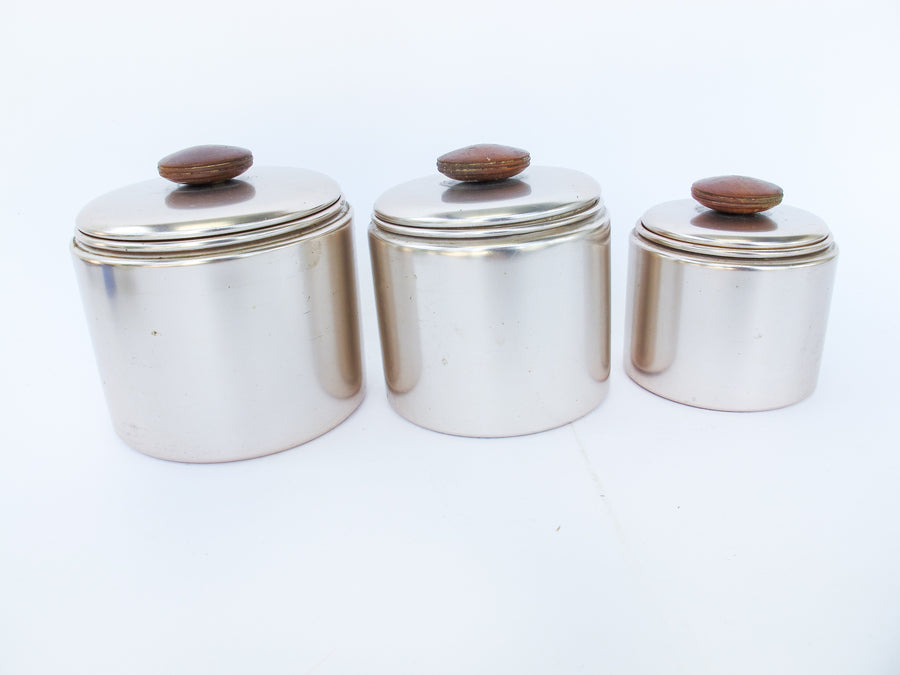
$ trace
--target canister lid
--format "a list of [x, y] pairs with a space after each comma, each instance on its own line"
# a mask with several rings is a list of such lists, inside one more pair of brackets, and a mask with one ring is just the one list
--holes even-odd
[[[112, 250], [122, 246], [130, 250], [162, 248], [178, 243], [179, 248], [188, 249], [194, 241], [201, 247], [214, 240], [239, 238], [242, 233], [283, 230], [283, 224], [316, 220], [339, 206], [342, 196], [338, 184], [323, 174], [306, 169], [279, 167], [255, 167], [239, 177], [219, 178], [216, 182], [200, 184], [191, 177], [192, 184], [176, 184], [160, 177], [121, 188], [100, 196], [85, 206], [76, 218], [76, 240]], [[164, 172], [161, 161], [160, 174]]]
[[704, 206], [696, 201], [687, 199], [663, 203], [649, 209], [640, 219], [639, 230], [642, 236], [675, 249], [712, 255], [736, 257], [785, 257], [809, 254], [826, 248], [832, 244], [831, 233], [824, 221], [812, 213], [787, 205], [777, 205], [764, 211], [753, 213], [729, 213]]
[[[460, 180], [437, 174], [421, 178], [395, 186], [380, 196], [374, 206], [374, 222], [380, 228], [416, 236], [459, 237], [500, 234], [557, 227], [572, 219], [580, 220], [604, 211], [600, 187], [594, 179], [583, 173], [570, 169], [540, 166], [528, 166], [528, 155], [524, 161], [519, 160], [512, 176], [498, 179], [493, 176], [504, 175], [493, 168], [483, 171], [490, 179], [467, 178]], [[496, 148], [505, 146], [473, 146], [441, 157], [439, 164], [448, 174], [463, 177], [468, 172], [477, 174], [478, 168], [474, 162], [447, 169], [445, 158], [477, 148]]]

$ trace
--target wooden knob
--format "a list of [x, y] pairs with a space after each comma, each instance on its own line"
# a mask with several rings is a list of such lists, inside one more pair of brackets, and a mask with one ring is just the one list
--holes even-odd
[[752, 214], [767, 210], [780, 204], [783, 198], [783, 189], [774, 184], [758, 179], [742, 176], [721, 176], [698, 180], [692, 186], [691, 191], [693, 198], [706, 207], [728, 214]]
[[489, 181], [500, 180], [517, 175], [530, 165], [530, 156], [527, 151], [508, 146], [489, 144], [480, 144], [466, 147], [445, 154], [438, 158], [437, 167], [440, 172], [450, 178], [462, 181]]
[[158, 166], [159, 175], [173, 182], [190, 185], [205, 185], [219, 183], [232, 179], [249, 169], [253, 162], [252, 154], [249, 150], [239, 147], [223, 145], [201, 145], [188, 148], [169, 155], [159, 161]]

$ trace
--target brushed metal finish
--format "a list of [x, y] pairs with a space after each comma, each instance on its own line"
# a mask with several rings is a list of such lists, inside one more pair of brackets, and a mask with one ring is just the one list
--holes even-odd
[[540, 431], [568, 423], [594, 409], [606, 395], [610, 368], [609, 283], [609, 221], [603, 209], [575, 225], [538, 232], [530, 232], [498, 238], [418, 238], [383, 230], [376, 219], [369, 232], [385, 376], [390, 403], [399, 414], [420, 426], [450, 434], [481, 437], [512, 436]]
[[133, 448], [158, 458], [190, 462], [222, 462], [265, 455], [299, 445], [333, 428], [356, 409], [364, 395], [350, 211], [329, 225], [295, 235], [292, 239], [276, 238], [248, 250], [204, 254], [188, 259], [140, 259], [103, 254], [72, 244], [75, 266], [106, 397], [116, 431]]
[[816, 387], [838, 254], [835, 244], [806, 256], [772, 259], [717, 257], [675, 250], [644, 239], [640, 221], [630, 237], [628, 292], [625, 343], [625, 370], [634, 381], [651, 392], [681, 403], [714, 410], [751, 411], [783, 407], [807, 397]]

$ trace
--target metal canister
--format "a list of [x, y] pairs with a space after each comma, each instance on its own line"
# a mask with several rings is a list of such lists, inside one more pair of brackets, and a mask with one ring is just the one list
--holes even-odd
[[[447, 175], [432, 175], [391, 188], [376, 201], [369, 233], [384, 369], [390, 404], [401, 416], [423, 427], [455, 435], [493, 437], [527, 434], [566, 424], [596, 408], [607, 392], [609, 372], [609, 220], [597, 183], [585, 174], [564, 168], [530, 167], [521, 173], [493, 170], [498, 156], [518, 156], [518, 171], [529, 165], [528, 153], [501, 146], [473, 146], [444, 156], [438, 164]], [[459, 155], [475, 160], [455, 173], [447, 167], [447, 158]]]
[[[157, 177], [98, 197], [80, 212], [71, 249], [106, 398], [116, 432], [130, 447], [157, 458], [189, 462], [221, 462], [256, 457], [295, 447], [333, 428], [353, 412], [364, 396], [350, 208], [336, 183], [325, 175], [301, 168], [256, 168], [238, 178], [228, 172], [212, 183], [184, 178], [191, 185], [177, 185]], [[203, 146], [185, 151], [184, 157], [203, 157], [216, 173], [215, 158], [242, 150], [225, 146]]]
[[[703, 408], [730, 411], [752, 411], [779, 408], [802, 400], [813, 392], [818, 378], [838, 253], [830, 230], [819, 217], [794, 207], [781, 205], [781, 189], [754, 179], [732, 176], [706, 180], [723, 194], [717, 197], [700, 191], [696, 182], [693, 193], [707, 205], [691, 200], [667, 202], [651, 208], [640, 218], [631, 235], [625, 344], [625, 368], [630, 377], [647, 390], [674, 401]], [[760, 185], [758, 196], [746, 195], [741, 191]]]

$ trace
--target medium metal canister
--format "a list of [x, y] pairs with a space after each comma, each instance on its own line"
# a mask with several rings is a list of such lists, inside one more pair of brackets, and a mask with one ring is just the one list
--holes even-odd
[[[320, 173], [301, 169], [267, 167], [209, 184], [176, 185], [160, 178], [119, 189], [90, 202], [79, 214], [71, 250], [106, 397], [116, 433], [134, 449], [158, 458], [189, 462], [221, 462], [256, 457], [295, 447], [333, 428], [356, 409], [364, 395], [350, 207], [335, 182]], [[214, 157], [229, 146], [202, 146], [187, 150]]]
[[[369, 236], [384, 367], [389, 401], [400, 415], [425, 428], [461, 436], [494, 437], [527, 434], [563, 425], [593, 410], [606, 395], [610, 370], [609, 219], [596, 181], [581, 172], [561, 168], [531, 167], [519, 175], [485, 170], [487, 180], [458, 173], [465, 181], [436, 174], [393, 187], [376, 200]], [[490, 167], [492, 155], [518, 151], [520, 170], [531, 160], [526, 152], [502, 146], [474, 146], [455, 152], [482, 155], [480, 168]]]
[[[709, 201], [713, 209], [692, 200], [669, 201], [649, 209], [639, 220], [630, 237], [630, 247], [624, 368], [632, 379], [647, 390], [674, 401], [703, 408], [730, 411], [752, 411], [779, 408], [799, 401], [812, 393], [817, 383], [838, 254], [828, 226], [814, 214], [781, 204], [781, 189], [766, 183], [772, 189], [774, 207], [757, 212], [730, 212], [727, 203]], [[755, 185], [763, 182], [743, 177], [720, 177], [717, 184]], [[732, 194], [721, 199], [740, 200]]]

